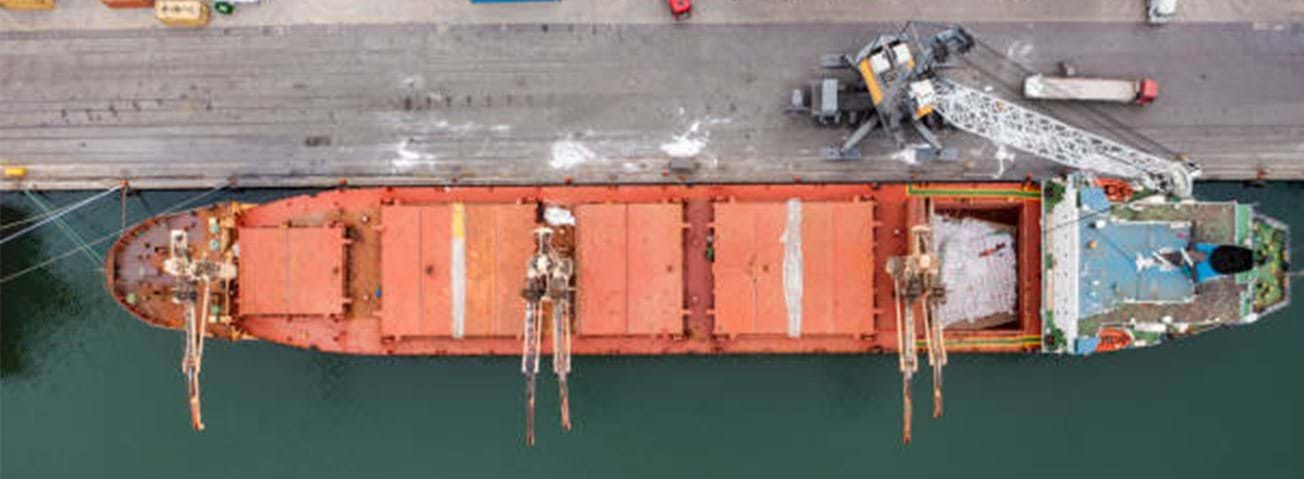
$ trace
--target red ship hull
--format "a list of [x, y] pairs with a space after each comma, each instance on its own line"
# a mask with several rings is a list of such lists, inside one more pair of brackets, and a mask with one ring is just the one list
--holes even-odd
[[811, 354], [889, 352], [898, 350], [893, 281], [883, 265], [888, 258], [908, 254], [908, 231], [926, 220], [925, 199], [939, 212], [1001, 221], [1013, 227], [1018, 261], [1017, 319], [999, 327], [946, 330], [948, 352], [1008, 353], [1041, 351], [1041, 205], [1037, 186], [1016, 183], [920, 185], [890, 184], [454, 187], [343, 189], [287, 198], [261, 205], [221, 204], [149, 220], [131, 230], [111, 248], [106, 270], [109, 290], [127, 310], [151, 325], [179, 330], [185, 313], [169, 292], [176, 280], [163, 273], [170, 231], [186, 231], [198, 258], [235, 265], [235, 277], [212, 283], [206, 330], [208, 336], [260, 340], [335, 353], [371, 355], [521, 355], [524, 303], [520, 291], [545, 206], [563, 207], [575, 217], [572, 232], [564, 239], [575, 259], [573, 354], [596, 355], [787, 353]]

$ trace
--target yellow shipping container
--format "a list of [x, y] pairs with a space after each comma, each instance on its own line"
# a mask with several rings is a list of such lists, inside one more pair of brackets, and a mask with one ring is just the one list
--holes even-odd
[[0, 8], [4, 8], [14, 10], [51, 10], [55, 8], [55, 0], [0, 0]]
[[157, 0], [155, 4], [155, 13], [158, 20], [167, 26], [197, 27], [207, 25], [210, 17], [209, 7], [201, 1], [189, 0]]

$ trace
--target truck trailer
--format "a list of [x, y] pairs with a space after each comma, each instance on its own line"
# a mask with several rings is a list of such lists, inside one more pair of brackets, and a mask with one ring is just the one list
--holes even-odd
[[1148, 78], [1139, 80], [1065, 77], [1048, 77], [1040, 74], [1027, 77], [1024, 84], [1024, 96], [1033, 99], [1058, 100], [1099, 101], [1147, 105], [1157, 98], [1158, 86], [1156, 81]]

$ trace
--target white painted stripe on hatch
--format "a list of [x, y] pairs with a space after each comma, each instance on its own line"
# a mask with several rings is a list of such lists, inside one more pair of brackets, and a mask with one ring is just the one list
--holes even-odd
[[787, 218], [785, 230], [780, 240], [784, 243], [783, 278], [784, 296], [788, 319], [788, 336], [794, 338], [800, 337], [802, 328], [803, 270], [802, 241], [802, 214], [801, 201], [797, 199], [790, 199], [787, 203]]
[[460, 203], [453, 203], [452, 208], [452, 231], [450, 267], [450, 290], [451, 298], [452, 336], [459, 339], [464, 337], [465, 323], [466, 282], [465, 243], [465, 216], [464, 205]]

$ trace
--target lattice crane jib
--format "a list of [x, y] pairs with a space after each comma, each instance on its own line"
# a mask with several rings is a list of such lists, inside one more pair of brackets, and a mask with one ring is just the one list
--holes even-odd
[[934, 79], [937, 103], [936, 108], [948, 124], [967, 132], [1073, 168], [1139, 181], [1145, 187], [1169, 193], [1182, 198], [1190, 198], [1193, 179], [1200, 173], [1193, 164], [1161, 158], [1076, 127], [1059, 120], [986, 93], [946, 79]]

